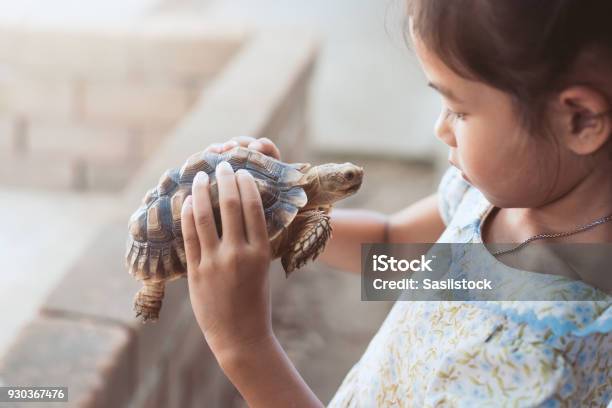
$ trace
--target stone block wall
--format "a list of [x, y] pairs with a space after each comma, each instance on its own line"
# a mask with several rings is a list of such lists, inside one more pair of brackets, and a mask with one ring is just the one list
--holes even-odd
[[0, 26], [0, 184], [41, 188], [118, 191], [125, 186], [127, 180], [194, 104], [201, 91], [232, 57], [245, 39], [245, 34], [237, 31], [218, 34], [194, 24], [175, 24], [141, 23], [135, 26], [107, 26], [67, 29], [18, 26]]

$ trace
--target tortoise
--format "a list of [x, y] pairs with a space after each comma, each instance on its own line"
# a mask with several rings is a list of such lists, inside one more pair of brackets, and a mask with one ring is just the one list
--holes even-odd
[[158, 320], [166, 283], [181, 277], [186, 277], [186, 258], [181, 229], [181, 208], [186, 197], [191, 195], [193, 178], [200, 171], [204, 171], [209, 175], [211, 200], [218, 232], [222, 235], [215, 171], [217, 164], [223, 161], [229, 162], [234, 170], [245, 169], [252, 174], [261, 195], [273, 259], [280, 257], [286, 276], [320, 254], [331, 236], [332, 230], [328, 215], [334, 203], [357, 192], [361, 185], [364, 169], [351, 163], [331, 163], [314, 166], [308, 163], [286, 163], [265, 155], [258, 151], [239, 146], [222, 153], [207, 151], [199, 152], [189, 157], [182, 167], [168, 170], [162, 175], [157, 186], [146, 193], [140, 206], [129, 219], [126, 262], [129, 273], [144, 284], [134, 298], [134, 310], [143, 322]]

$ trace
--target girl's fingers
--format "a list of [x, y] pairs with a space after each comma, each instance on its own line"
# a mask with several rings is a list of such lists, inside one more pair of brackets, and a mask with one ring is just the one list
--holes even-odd
[[181, 218], [181, 226], [185, 249], [186, 257], [186, 261], [188, 266], [188, 270], [191, 270], [200, 263], [200, 256], [201, 256], [199, 239], [198, 238], [193, 213], [192, 196], [188, 196], [185, 200], [183, 204]]
[[234, 137], [229, 141], [225, 142], [222, 146], [222, 152], [224, 152], [238, 146], [246, 147], [248, 144], [255, 140], [253, 137], [247, 136], [236, 136], [238, 137]]
[[238, 142], [234, 141], [235, 140], [231, 140], [229, 141], [224, 143], [221, 150], [224, 152], [233, 148], [239, 145]]
[[222, 240], [226, 240], [232, 244], [236, 244], [244, 241], [244, 228], [243, 223], [242, 208], [240, 200], [240, 195], [232, 167], [228, 162], [224, 161], [219, 163], [216, 169], [216, 175], [218, 190], [219, 202], [221, 217], [221, 222], [223, 233]]
[[248, 148], [253, 148], [251, 149], [257, 150], [264, 154], [272, 157], [276, 159], [280, 160], [280, 151], [273, 142], [269, 139], [264, 137], [256, 140], [249, 143]]
[[199, 237], [201, 248], [203, 250], [208, 250], [212, 249], [217, 245], [219, 240], [214, 217], [210, 196], [208, 175], [204, 172], [200, 171], [195, 176], [192, 187], [193, 205], [193, 210], [196, 230]]
[[222, 143], [213, 143], [206, 148], [205, 151], [210, 152], [218, 153], [222, 153], [223, 145]]
[[280, 151], [270, 139], [266, 138], [262, 138], [256, 139], [250, 136], [237, 136], [224, 143], [217, 143], [213, 144], [207, 148], [208, 151], [212, 151], [218, 153], [222, 153], [238, 146], [247, 147], [259, 151], [264, 154], [280, 160]]
[[230, 141], [234, 141], [239, 145], [243, 147], [250, 145], [248, 144], [256, 140], [254, 137], [241, 135], [243, 136], [237, 136], [232, 138]]
[[256, 245], [261, 244], [268, 245], [268, 241], [267, 228], [261, 198], [257, 186], [253, 177], [249, 172], [241, 169], [236, 172], [236, 177], [240, 195], [244, 217], [247, 241], [251, 244]]

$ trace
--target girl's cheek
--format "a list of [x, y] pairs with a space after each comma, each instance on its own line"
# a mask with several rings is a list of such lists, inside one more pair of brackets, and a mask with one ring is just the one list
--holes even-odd
[[454, 130], [457, 140], [458, 147], [457, 151], [461, 165], [465, 173], [473, 179], [478, 179], [488, 172], [487, 163], [495, 163], [496, 160], [491, 156], [495, 154], [493, 147], [486, 139], [486, 134], [483, 135], [476, 123], [466, 121], [456, 125]]

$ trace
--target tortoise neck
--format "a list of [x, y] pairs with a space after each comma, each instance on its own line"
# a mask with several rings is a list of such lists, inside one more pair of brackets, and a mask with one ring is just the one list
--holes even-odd
[[308, 206], [322, 204], [320, 202], [321, 182], [319, 173], [318, 166], [314, 166], [305, 174], [306, 180], [303, 187], [307, 195], [308, 199]]

